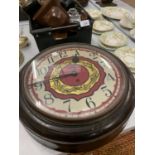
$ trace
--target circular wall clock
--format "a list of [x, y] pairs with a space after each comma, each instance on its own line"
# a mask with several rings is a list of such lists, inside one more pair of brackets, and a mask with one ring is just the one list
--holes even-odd
[[106, 143], [116, 136], [121, 132], [133, 110], [134, 106], [134, 79], [131, 73], [121, 61], [113, 55], [98, 48], [90, 45], [79, 43], [70, 43], [68, 44], [58, 45], [45, 50], [30, 61], [20, 72], [20, 99], [19, 103], [20, 111], [20, 119], [28, 131], [36, 140], [50, 148], [64, 152], [76, 152], [87, 151], [98, 147]]

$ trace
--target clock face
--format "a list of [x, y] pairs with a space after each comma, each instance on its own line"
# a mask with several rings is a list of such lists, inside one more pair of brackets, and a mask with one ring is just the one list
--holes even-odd
[[61, 48], [53, 48], [47, 52], [44, 52], [37, 56], [28, 67], [24, 75], [24, 86], [25, 94], [30, 104], [42, 112], [46, 114], [60, 119], [73, 120], [94, 117], [98, 115], [108, 111], [113, 107], [117, 105], [117, 100], [119, 100], [120, 94], [123, 90], [123, 85], [122, 74], [117, 67], [115, 63], [101, 52], [90, 48], [82, 47], [65, 47]]

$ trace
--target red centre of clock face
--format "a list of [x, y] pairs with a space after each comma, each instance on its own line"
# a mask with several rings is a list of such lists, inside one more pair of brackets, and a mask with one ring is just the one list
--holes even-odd
[[[53, 77], [59, 77], [55, 80], [50, 80], [49, 82], [45, 82], [44, 84], [45, 86], [45, 90], [51, 93], [54, 97], [64, 99], [68, 99], [73, 98], [71, 99], [79, 100], [88, 96], [91, 96], [94, 92], [98, 90], [99, 87], [103, 84], [104, 84], [104, 81], [106, 74], [103, 68], [96, 62], [88, 58], [82, 57], [80, 55], [79, 59], [81, 60], [77, 63], [73, 63], [72, 61], [72, 57], [64, 58], [59, 61], [55, 64], [55, 67], [51, 66], [45, 77], [44, 76], [45, 81], [52, 78]], [[76, 76], [72, 74], [77, 73]]]
[[[79, 86], [83, 84], [88, 80], [89, 76], [89, 74], [86, 68], [83, 66], [76, 64], [71, 64], [69, 65], [68, 65], [61, 70], [60, 75], [60, 79], [64, 84], [72, 86]], [[74, 73], [77, 75], [71, 75], [68, 74], [74, 74]], [[63, 75], [65, 75], [68, 75], [70, 76], [63, 77], [65, 76]]]

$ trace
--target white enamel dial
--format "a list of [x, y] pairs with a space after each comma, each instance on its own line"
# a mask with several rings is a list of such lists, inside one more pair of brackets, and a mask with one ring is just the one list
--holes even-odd
[[34, 59], [31, 64], [28, 68], [25, 74], [24, 79], [24, 87], [26, 91], [26, 94], [31, 104], [32, 104], [41, 111], [49, 115], [61, 118], [72, 119], [92, 117], [99, 113], [103, 112], [108, 108], [113, 106], [114, 102], [118, 95], [121, 88], [121, 76], [119, 71], [113, 62], [109, 58], [105, 56], [101, 53], [85, 48], [65, 48], [62, 50], [57, 50], [43, 54], [38, 58]]

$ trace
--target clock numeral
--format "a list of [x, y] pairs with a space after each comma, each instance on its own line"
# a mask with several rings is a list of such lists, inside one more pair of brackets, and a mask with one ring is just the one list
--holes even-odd
[[90, 56], [91, 56], [93, 60], [97, 59], [98, 57], [96, 53], [91, 53]]
[[63, 58], [68, 56], [66, 51], [63, 51], [59, 52], [60, 59], [61, 58]]
[[48, 71], [47, 67], [43, 67], [39, 69], [37, 69], [37, 75], [40, 76], [45, 75]]
[[70, 99], [68, 100], [63, 101], [63, 104], [70, 103]]
[[51, 94], [46, 94], [44, 95], [45, 103], [46, 105], [50, 105], [54, 103], [54, 100]]
[[110, 80], [115, 81], [115, 79], [109, 72], [107, 76], [109, 77], [106, 79]]
[[103, 67], [106, 67], [106, 65], [104, 61], [100, 61], [100, 65]]
[[93, 101], [91, 97], [87, 98], [86, 99], [86, 105], [90, 108], [95, 108], [96, 106], [95, 102]]
[[34, 86], [36, 90], [41, 90], [43, 85], [42, 84], [41, 82], [36, 82], [38, 83], [34, 83]]
[[52, 56], [49, 56], [47, 59], [49, 64], [54, 63], [54, 60]]
[[98, 58], [97, 56], [94, 56], [93, 59], [94, 60]]
[[68, 104], [68, 112], [71, 112], [70, 99], [63, 101], [63, 104]]
[[71, 112], [71, 107], [69, 103], [68, 107], [68, 111]]
[[77, 56], [81, 56], [80, 55], [77, 49], [75, 51], [75, 55]]
[[106, 87], [108, 86], [104, 85], [105, 86], [101, 87], [101, 89], [105, 94], [105, 96], [110, 97], [112, 94], [111, 90]]

